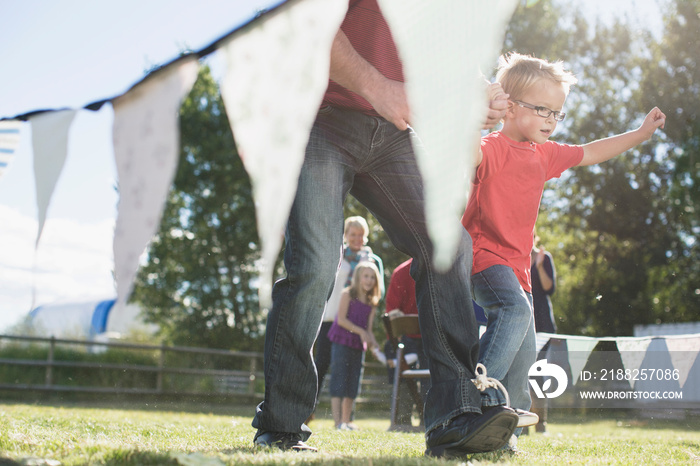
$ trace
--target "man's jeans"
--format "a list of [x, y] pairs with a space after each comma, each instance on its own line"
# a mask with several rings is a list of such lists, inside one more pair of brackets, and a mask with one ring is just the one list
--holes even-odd
[[444, 273], [438, 273], [431, 264], [433, 249], [428, 236], [425, 218], [423, 186], [411, 144], [421, 144], [412, 130], [400, 131], [385, 119], [338, 108], [324, 107], [319, 112], [310, 137], [296, 195], [287, 227], [284, 259], [287, 275], [273, 287], [273, 306], [268, 316], [265, 346], [265, 399], [258, 408], [253, 426], [263, 431], [300, 433], [305, 440], [311, 433], [304, 422], [314, 410], [317, 390], [317, 375], [310, 352], [320, 326], [325, 303], [331, 291], [339, 262], [343, 231], [343, 205], [348, 192], [365, 205], [379, 221], [396, 248], [414, 258], [411, 273], [416, 282], [416, 291], [422, 337], [431, 372], [432, 387], [426, 399], [425, 418], [427, 432], [466, 412], [480, 413], [480, 394], [471, 381], [478, 356], [478, 331], [471, 299], [470, 278], [472, 254], [471, 240], [465, 230], [453, 267]]
[[[532, 303], [532, 295], [524, 291], [512, 269], [503, 265], [495, 265], [473, 276], [472, 281], [475, 302], [484, 308], [488, 320], [487, 329], [481, 338], [479, 361], [486, 367], [488, 375], [501, 381], [509, 393], [512, 408], [530, 409], [531, 402], [527, 380], [529, 368], [535, 361], [536, 344]], [[491, 388], [482, 393], [483, 406], [505, 405], [505, 399], [500, 390]]]

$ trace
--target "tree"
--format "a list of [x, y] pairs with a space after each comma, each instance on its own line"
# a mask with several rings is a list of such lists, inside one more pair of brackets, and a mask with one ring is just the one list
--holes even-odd
[[[700, 47], [700, 0], [673, 0], [666, 17], [662, 40], [657, 40], [650, 31], [637, 30], [620, 21], [591, 25], [572, 2], [541, 0], [533, 6], [519, 5], [509, 25], [503, 51], [515, 50], [551, 60], [560, 60], [580, 78], [566, 102], [567, 119], [558, 125], [555, 141], [578, 144], [633, 129], [655, 104], [667, 114], [666, 128], [651, 141], [599, 166], [575, 168], [546, 186], [537, 232], [554, 257], [559, 275], [558, 290], [553, 299], [560, 332], [573, 334], [604, 335], [630, 335], [635, 324], [696, 320], [700, 299], [700, 221], [697, 208], [700, 201], [700, 81], [697, 51]], [[203, 68], [190, 96], [181, 109], [181, 159], [176, 179], [166, 206], [161, 227], [148, 252], [147, 261], [138, 276], [134, 297], [147, 311], [148, 320], [159, 324], [166, 340], [177, 344], [261, 350], [265, 316], [259, 310], [256, 286], [259, 252], [250, 184], [237, 154], [218, 90], [207, 68]], [[386, 283], [395, 267], [408, 257], [395, 249], [373, 215], [350, 196], [345, 204], [345, 216], [360, 215], [369, 220], [371, 248], [384, 262]], [[280, 261], [276, 270], [278, 277], [285, 273]]]
[[698, 53], [700, 46], [700, 0], [676, 0], [670, 6], [669, 12], [665, 16], [665, 26], [663, 40], [653, 43], [650, 62], [654, 64], [645, 75], [641, 84], [640, 99], [645, 102], [654, 101], [666, 111], [668, 118], [665, 131], [668, 136], [669, 172], [669, 207], [666, 213], [666, 225], [676, 231], [676, 236], [668, 246], [667, 254], [669, 265], [668, 270], [656, 270], [650, 284], [655, 291], [654, 300], [662, 305], [655, 318], [662, 322], [677, 320], [697, 320], [700, 306], [700, 126], [700, 57]]
[[165, 341], [177, 344], [218, 348], [261, 349], [264, 319], [259, 310], [257, 292], [254, 286], [257, 276], [255, 264], [259, 256], [258, 241], [250, 183], [237, 152], [218, 88], [208, 67], [202, 67], [191, 92], [182, 105], [180, 113], [181, 148], [178, 170], [166, 204], [160, 228], [149, 248], [146, 262], [138, 273], [133, 299], [142, 305], [147, 320], [159, 325]]
[[[260, 258], [254, 208], [249, 179], [238, 156], [219, 92], [208, 68], [203, 66], [191, 93], [183, 103], [180, 114], [181, 150], [178, 170], [165, 207], [159, 231], [149, 246], [146, 262], [139, 271], [132, 299], [143, 306], [147, 321], [159, 324], [163, 340], [176, 344], [245, 350], [262, 350], [265, 318], [260, 311], [255, 284], [258, 272], [254, 264]], [[379, 224], [369, 211], [352, 198], [348, 196], [344, 216], [362, 215], [370, 225], [369, 244], [384, 263], [386, 284], [393, 269], [407, 257], [395, 249]], [[285, 274], [281, 252], [274, 272], [279, 277]]]
[[[697, 82], [697, 57], [697, 3], [679, 1], [686, 14], [669, 14], [670, 23], [659, 48], [649, 31], [634, 30], [619, 21], [591, 28], [576, 8], [563, 9], [562, 4], [544, 0], [531, 8], [519, 7], [509, 26], [505, 51], [514, 49], [552, 60], [562, 59], [579, 79], [566, 103], [567, 119], [559, 127], [554, 138], [562, 142], [583, 143], [633, 129], [654, 105], [660, 106], [669, 117], [666, 131], [622, 156], [598, 166], [574, 168], [546, 188], [537, 231], [553, 254], [559, 271], [559, 288], [553, 299], [560, 330], [571, 334], [620, 335], [631, 334], [634, 324], [690, 320], [692, 309], [697, 309], [697, 253], [697, 232], [680, 214], [690, 209], [688, 188], [692, 179], [686, 167], [673, 161], [679, 135], [667, 129], [680, 123], [674, 118], [684, 107], [697, 108], [697, 85], [678, 88], [679, 84]], [[682, 94], [684, 101], [664, 99], [664, 89], [671, 94]], [[666, 56], [676, 56], [675, 61], [661, 67], [657, 66]], [[682, 147], [694, 147], [692, 138]]]

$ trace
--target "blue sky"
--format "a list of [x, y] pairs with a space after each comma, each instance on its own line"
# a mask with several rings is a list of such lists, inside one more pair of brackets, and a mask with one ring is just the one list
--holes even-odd
[[[182, 49], [200, 49], [254, 16], [258, 10], [278, 4], [281, 0], [118, 0], [63, 0], [0, 0], [0, 116], [9, 117], [39, 109], [68, 107], [79, 108], [91, 102], [120, 95], [141, 79], [147, 69], [175, 58]], [[114, 291], [111, 276], [111, 245], [117, 198], [114, 188], [116, 178], [111, 141], [112, 111], [108, 105], [98, 112], [79, 111], [71, 129], [68, 158], [48, 212], [48, 218], [35, 260], [33, 247], [37, 226], [29, 124], [22, 129], [22, 141], [14, 159], [0, 182], [0, 332], [21, 319], [32, 307], [32, 286], [38, 291], [33, 305], [57, 301], [74, 301], [113, 297]], [[215, 67], [217, 58], [210, 60]]]
[[[146, 69], [172, 60], [184, 49], [200, 49], [254, 16], [258, 10], [278, 4], [281, 0], [50, 0], [0, 0], [0, 117], [10, 117], [38, 109], [71, 107], [79, 108], [91, 102], [122, 94], [143, 77]], [[48, 218], [36, 257], [33, 248], [37, 226], [29, 124], [23, 126], [21, 143], [14, 160], [0, 182], [0, 333], [23, 317], [33, 306], [45, 303], [111, 298], [114, 294], [112, 279], [112, 230], [116, 213], [115, 172], [111, 142], [112, 111], [108, 104], [99, 112], [80, 111], [71, 128], [68, 158], [48, 212]], [[632, 24], [660, 19], [655, 11], [657, 0], [585, 0], [587, 12], [605, 18], [627, 13]], [[216, 72], [218, 60], [215, 53], [209, 61]], [[32, 288], [38, 292], [32, 299]]]

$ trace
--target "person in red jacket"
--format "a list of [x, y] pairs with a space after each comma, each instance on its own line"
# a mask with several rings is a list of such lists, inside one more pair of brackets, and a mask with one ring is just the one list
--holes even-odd
[[[399, 311], [405, 315], [418, 315], [415, 291], [415, 282], [410, 275], [411, 258], [396, 267], [392, 274], [385, 298], [385, 307], [387, 312]], [[406, 395], [408, 388], [406, 384], [411, 383], [416, 384], [415, 380], [405, 379], [399, 387], [401, 392], [399, 405], [397, 407], [397, 423], [403, 425], [410, 425], [414, 404], [410, 396]], [[420, 334], [403, 336], [401, 341], [404, 345], [406, 354], [416, 354], [418, 359], [413, 368], [428, 368], [428, 362], [424, 352], [422, 339]], [[424, 399], [430, 386], [429, 378], [420, 381], [420, 392]], [[396, 358], [390, 342], [386, 341], [385, 350], [387, 359]], [[389, 383], [393, 384], [394, 369], [389, 366], [388, 371]]]

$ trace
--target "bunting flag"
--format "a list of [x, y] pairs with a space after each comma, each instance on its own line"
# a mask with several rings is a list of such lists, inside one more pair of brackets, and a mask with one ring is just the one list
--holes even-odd
[[571, 355], [568, 350], [567, 339], [565, 335], [552, 335], [552, 337], [549, 341], [549, 345], [546, 354], [546, 359], [549, 364], [555, 364], [562, 368], [570, 379], [568, 380], [574, 380], [572, 374], [570, 360]]
[[[620, 339], [616, 340], [616, 345], [622, 361], [623, 367], [632, 371], [638, 371], [644, 359], [647, 349], [651, 342], [651, 338], [633, 338], [629, 339]], [[637, 379], [630, 380], [631, 387], [634, 388]]]
[[[680, 380], [681, 370], [673, 366], [673, 363], [667, 342], [667, 338], [652, 337], [640, 369], [641, 373], [647, 374], [647, 377], [640, 377], [635, 384], [635, 390], [640, 392], [649, 391], [664, 390], [674, 391], [681, 388]], [[678, 378], [674, 378], [671, 373], [674, 369], [678, 371]]]
[[272, 270], [281, 247], [284, 230], [294, 197], [310, 131], [328, 83], [331, 44], [347, 9], [348, 0], [305, 0], [289, 3], [289, 7], [280, 9], [268, 15], [243, 34], [233, 38], [220, 47], [227, 61], [227, 70], [221, 86], [222, 96], [241, 158], [250, 177], [255, 200], [258, 230], [262, 246], [259, 295], [261, 308], [268, 308], [271, 303]]
[[[130, 294], [141, 255], [159, 225], [163, 207], [178, 161], [177, 110], [196, 78], [199, 58], [221, 49], [229, 64], [221, 88], [236, 142], [253, 186], [262, 248], [260, 301], [263, 308], [270, 306], [272, 267], [282, 243], [283, 230], [290, 210], [309, 132], [327, 83], [332, 40], [344, 16], [348, 0], [289, 0], [266, 12], [198, 52], [181, 57], [151, 73], [124, 94], [87, 105], [86, 109], [97, 110], [106, 102], [112, 102], [115, 115], [113, 141], [119, 182], [120, 200], [114, 242], [115, 269], [119, 310]], [[416, 149], [419, 166], [424, 177], [428, 229], [435, 246], [435, 264], [443, 271], [451, 265], [462, 226], [457, 222], [463, 211], [473, 167], [472, 148], [477, 144], [486, 97], [478, 77], [480, 68], [491, 69], [516, 0], [501, 0], [487, 3], [450, 0], [380, 0], [380, 5], [394, 33], [407, 77], [407, 89], [415, 119], [413, 123], [423, 142]], [[13, 153], [19, 138], [18, 121], [0, 121], [0, 157]], [[51, 111], [36, 122], [61, 122], [68, 130], [69, 113]], [[41, 204], [48, 207], [52, 187], [42, 192]], [[14, 119], [27, 119], [41, 111], [22, 115]], [[0, 174], [8, 161], [0, 159]], [[57, 144], [52, 135], [44, 144]]]
[[[679, 382], [681, 387], [685, 385], [692, 368], [697, 360], [698, 352], [700, 352], [700, 338], [691, 336], [679, 336], [681, 337], [668, 336], [666, 339], [666, 344], [669, 351], [672, 364], [675, 369], [677, 369], [680, 376]], [[696, 383], [700, 381], [699, 379]]]
[[493, 69], [497, 55], [500, 50], [507, 24], [517, 4], [517, 0], [502, 0], [489, 2], [441, 0], [380, 0], [379, 4], [390, 27], [402, 60], [411, 110], [411, 123], [421, 141], [414, 148], [425, 186], [426, 214], [429, 233], [435, 246], [433, 262], [438, 270], [446, 270], [451, 266], [463, 229], [459, 221], [465, 209], [470, 183], [474, 170], [474, 153], [477, 148], [486, 108], [486, 95], [480, 69]]
[[59, 177], [62, 171], [67, 156], [68, 146], [68, 133], [77, 111], [73, 109], [64, 110], [37, 114], [29, 119], [32, 130], [32, 142], [38, 214], [38, 230], [35, 245], [37, 247], [43, 230], [49, 204]]
[[589, 337], [569, 337], [567, 340], [567, 348], [570, 353], [574, 353], [577, 357], [573, 358], [569, 358], [569, 362], [571, 369], [574, 386], [577, 382], [581, 372], [587, 363], [591, 353], [599, 341], [597, 338]]
[[119, 190], [120, 198], [114, 238], [114, 267], [117, 284], [117, 303], [115, 309], [121, 309], [130, 294], [139, 264], [139, 258], [159, 226], [164, 204], [175, 173], [179, 157], [178, 111], [182, 100], [189, 92], [196, 79], [199, 67], [197, 57], [192, 56], [176, 62], [156, 72], [121, 96], [113, 99], [114, 117], [113, 136], [114, 152], [119, 180]]
[[20, 141], [20, 127], [22, 123], [16, 120], [4, 120], [0, 122], [0, 178], [3, 175], [12, 159]]
[[542, 333], [537, 331], [536, 336], [536, 354], [540, 355], [539, 354], [547, 343], [550, 341], [550, 336], [551, 334]]
[[590, 355], [601, 339], [592, 337], [575, 336], [537, 332], [537, 342], [538, 352], [547, 342], [551, 342], [547, 354], [547, 358], [550, 363], [553, 362], [565, 367], [570, 373], [573, 386], [577, 383], [581, 372], [585, 367]]
[[[700, 380], [696, 377], [700, 370], [700, 363], [698, 357], [700, 350], [700, 334], [672, 336], [618, 337], [589, 337], [544, 333], [537, 333], [537, 342], [538, 352], [547, 342], [551, 343], [546, 357], [559, 365], [570, 367], [573, 384], [577, 383], [581, 372], [584, 368], [594, 348], [602, 341], [615, 341], [624, 370], [636, 373], [643, 369], [672, 369], [678, 372], [678, 380], [672, 380], [682, 388], [687, 388], [691, 374], [695, 374], [694, 386], [690, 388], [700, 395]], [[642, 379], [629, 379], [632, 388], [639, 389], [635, 384]], [[644, 380], [645, 390], [654, 382]]]

